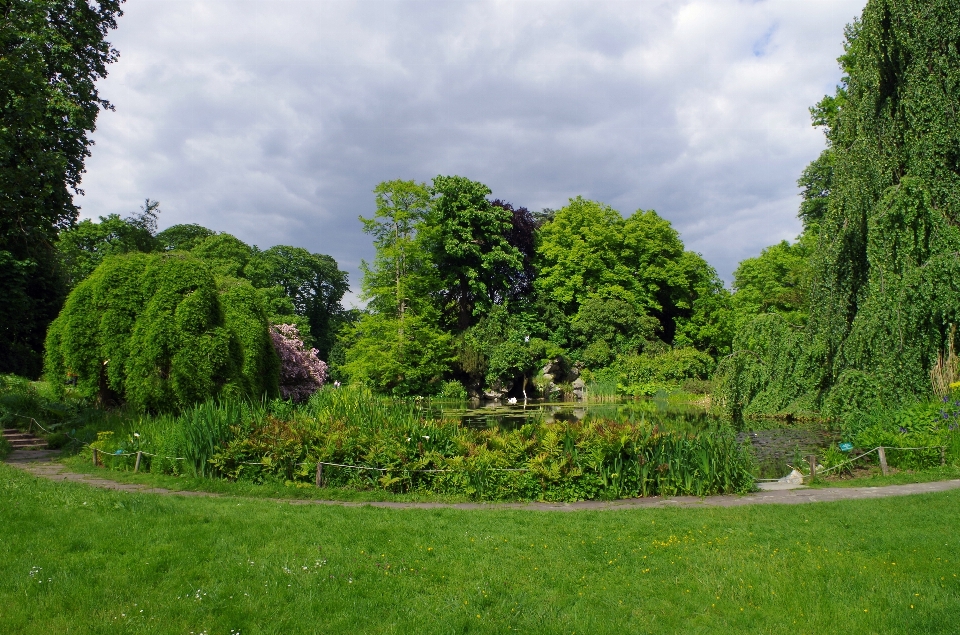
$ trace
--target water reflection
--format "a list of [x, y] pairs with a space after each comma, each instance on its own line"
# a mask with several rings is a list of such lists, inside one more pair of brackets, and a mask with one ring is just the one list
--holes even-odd
[[715, 425], [721, 420], [711, 415], [702, 407], [687, 403], [674, 403], [666, 400], [646, 399], [596, 403], [568, 402], [547, 402], [536, 400], [514, 404], [491, 402], [479, 405], [461, 402], [434, 401], [425, 407], [429, 416], [448, 419], [458, 419], [461, 425], [473, 428], [499, 427], [503, 429], [515, 429], [534, 420], [548, 422], [582, 420], [587, 417], [609, 419], [621, 422], [646, 423], [659, 426], [663, 429], [695, 431]]
[[836, 434], [817, 423], [790, 423], [768, 420], [747, 420], [733, 421], [710, 414], [703, 406], [686, 402], [677, 402], [662, 398], [652, 398], [598, 403], [529, 401], [512, 404], [492, 402], [481, 404], [439, 401], [435, 400], [424, 406], [427, 415], [431, 417], [459, 420], [460, 424], [472, 428], [488, 428], [515, 429], [527, 423], [538, 421], [548, 422], [581, 420], [591, 417], [658, 426], [661, 430], [695, 432], [724, 427], [735, 431], [739, 440], [752, 446], [758, 460], [760, 478], [778, 478], [785, 475], [808, 454], [816, 453], [837, 440]]

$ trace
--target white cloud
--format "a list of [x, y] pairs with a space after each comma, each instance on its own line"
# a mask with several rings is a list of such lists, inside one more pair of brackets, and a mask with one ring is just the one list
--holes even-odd
[[130, 212], [147, 196], [162, 201], [162, 225], [195, 221], [259, 245], [292, 244], [333, 255], [358, 283], [357, 266], [372, 251], [355, 218], [372, 210], [372, 188], [380, 181], [399, 177], [426, 180], [437, 174], [461, 174], [488, 184], [497, 197], [532, 208], [557, 207], [579, 194], [607, 202], [624, 212], [653, 208], [676, 224], [689, 248], [700, 250], [727, 280], [739, 260], [799, 231], [795, 180], [823, 146], [822, 135], [810, 127], [807, 109], [836, 84], [843, 26], [861, 11], [864, 0], [546, 2], [356, 1], [141, 0], [129, 3], [112, 40], [122, 56], [100, 88], [118, 110], [101, 116], [80, 202], [85, 216]]

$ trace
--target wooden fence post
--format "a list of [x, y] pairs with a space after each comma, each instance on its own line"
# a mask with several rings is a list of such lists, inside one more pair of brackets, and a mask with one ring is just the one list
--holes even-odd
[[882, 473], [884, 476], [888, 475], [888, 466], [885, 453], [885, 448], [881, 445], [878, 450], [879, 459]]
[[93, 448], [92, 459], [93, 457], [93, 464], [95, 467], [99, 465], [98, 450], [99, 449]]
[[817, 459], [816, 455], [808, 455], [807, 459], [810, 466], [810, 470], [811, 480], [812, 481], [816, 479], [817, 464]]
[[134, 473], [137, 473], [139, 469], [141, 462], [142, 452], [138, 451], [136, 455], [136, 457]]
[[318, 462], [316, 470], [316, 487], [322, 487], [322, 463]]
[[945, 466], [945, 447], [941, 446], [940, 450], [941, 466]]

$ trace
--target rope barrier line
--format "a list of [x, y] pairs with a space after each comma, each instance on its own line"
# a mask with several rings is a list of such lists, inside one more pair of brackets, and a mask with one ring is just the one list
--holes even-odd
[[160, 458], [164, 458], [172, 460], [187, 460], [186, 458], [180, 457], [161, 456], [154, 453], [150, 453], [145, 451], [139, 451], [142, 455], [155, 457], [160, 456]]
[[41, 425], [35, 418], [17, 414], [15, 413], [7, 413], [17, 417], [27, 419], [31, 421], [35, 424], [42, 430], [48, 434], [52, 434], [54, 433]]
[[[388, 472], [432, 473], [447, 473], [454, 472], [457, 470], [445, 469], [411, 469], [399, 467], [397, 468], [382, 468], [341, 464], [329, 462], [317, 461], [319, 462], [303, 462], [294, 464], [300, 466], [309, 466], [320, 465], [346, 468], [352, 469]], [[525, 468], [489, 468], [484, 471], [508, 471], [527, 472], [532, 470]]]
[[882, 449], [885, 450], [919, 450], [936, 449], [943, 450], [946, 446], [903, 447], [885, 446], [878, 446], [858, 456], [832, 467], [821, 470], [817, 470], [818, 475], [835, 470], [860, 459], [872, 453], [877, 452]]
[[848, 463], [852, 463], [855, 461], [879, 450], [879, 447], [870, 450], [856, 457], [835, 466], [822, 470], [817, 470], [818, 473], [825, 473], [839, 468]]

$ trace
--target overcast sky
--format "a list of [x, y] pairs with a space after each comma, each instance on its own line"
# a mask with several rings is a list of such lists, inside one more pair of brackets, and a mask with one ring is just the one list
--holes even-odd
[[533, 209], [560, 207], [576, 194], [605, 202], [627, 215], [639, 208], [656, 210], [676, 226], [688, 248], [701, 252], [728, 282], [739, 261], [799, 232], [797, 177], [824, 146], [822, 133], [810, 126], [808, 108], [836, 86], [844, 25], [860, 14], [865, 0], [683, 0], [467, 2], [463, 1], [129, 0], [111, 40], [122, 56], [100, 88], [117, 110], [101, 114], [79, 204], [85, 217], [135, 211], [146, 196], [161, 201], [160, 227], [192, 221], [263, 247], [286, 243], [334, 256], [359, 288], [359, 260], [373, 256], [369, 238], [360, 231], [359, 215], [372, 215], [375, 184], [395, 178], [427, 180], [438, 174], [459, 174], [489, 185], [495, 197]]

